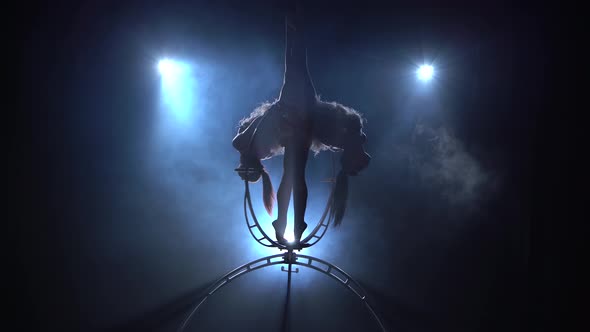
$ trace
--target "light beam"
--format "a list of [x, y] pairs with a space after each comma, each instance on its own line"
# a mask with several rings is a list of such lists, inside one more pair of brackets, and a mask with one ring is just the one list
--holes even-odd
[[424, 64], [426, 65], [421, 65], [417, 70], [416, 72], [418, 79], [424, 82], [428, 82], [429, 81], [433, 78], [434, 74], [434, 69], [432, 65], [430, 65]]
[[185, 63], [169, 59], [163, 59], [158, 62], [157, 67], [159, 73], [161, 77], [161, 95], [162, 101], [167, 110], [179, 121], [185, 123], [190, 120], [193, 108], [195, 107], [194, 102], [194, 95], [196, 86], [196, 82], [193, 77], [191, 67]]

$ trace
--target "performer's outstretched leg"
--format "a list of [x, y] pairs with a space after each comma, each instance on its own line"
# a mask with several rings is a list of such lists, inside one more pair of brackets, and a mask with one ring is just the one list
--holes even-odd
[[278, 219], [272, 223], [275, 230], [277, 241], [284, 244], [287, 241], [283, 238], [287, 223], [287, 216], [291, 193], [293, 186], [293, 175], [291, 169], [288, 165], [292, 163], [291, 151], [286, 148], [283, 163], [283, 174], [277, 194], [278, 214]]
[[307, 64], [307, 50], [305, 46], [305, 37], [303, 21], [299, 14], [291, 13], [287, 16], [286, 29], [285, 67], [283, 86], [280, 92], [279, 99], [284, 103], [288, 105], [297, 105], [296, 108], [300, 108], [300, 112], [311, 103], [315, 102], [316, 94], [315, 90]]
[[288, 207], [290, 201], [291, 191], [293, 191], [294, 205], [294, 232], [295, 242], [299, 241], [303, 232], [307, 226], [304, 220], [308, 193], [305, 177], [305, 170], [309, 152], [310, 145], [302, 140], [298, 142], [293, 142], [285, 148], [283, 176], [279, 188], [277, 195], [278, 207], [278, 219], [273, 224], [276, 232], [277, 240], [282, 243], [284, 240], [284, 232], [286, 228]]
[[307, 227], [307, 225], [304, 220], [307, 202], [308, 193], [305, 176], [305, 170], [307, 162], [310, 146], [307, 142], [297, 142], [294, 147], [295, 152], [293, 188], [294, 204], [294, 234], [295, 242], [299, 242], [303, 232]]

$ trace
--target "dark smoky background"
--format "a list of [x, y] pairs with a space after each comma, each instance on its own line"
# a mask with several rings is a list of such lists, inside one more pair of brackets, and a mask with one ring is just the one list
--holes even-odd
[[[243, 184], [234, 171], [239, 155], [230, 145], [239, 121], [261, 103], [277, 98], [283, 78], [284, 26], [285, 6], [279, 2], [195, 1], [189, 3], [144, 1], [140, 2], [60, 2], [28, 8], [18, 55], [24, 123], [20, 190], [24, 203], [19, 216], [17, 246], [25, 325], [45, 330], [173, 331], [207, 285], [234, 267], [276, 251], [260, 248], [249, 235], [242, 216]], [[532, 207], [530, 196], [536, 121], [545, 89], [543, 68], [549, 64], [546, 21], [535, 9], [511, 10], [486, 6], [445, 6], [425, 3], [412, 6], [388, 6], [370, 2], [355, 3], [318, 2], [304, 4], [307, 23], [309, 68], [317, 90], [324, 100], [337, 101], [360, 111], [366, 119], [367, 151], [373, 157], [369, 168], [350, 180], [349, 204], [342, 227], [329, 229], [322, 242], [303, 252], [330, 261], [360, 281], [390, 331], [480, 331], [519, 330], [527, 320], [529, 233]], [[220, 290], [203, 308], [189, 330], [279, 330], [285, 303], [286, 275], [276, 266], [250, 273]], [[324, 331], [378, 331], [359, 299], [325, 276], [304, 268], [293, 276], [289, 313], [291, 330]], [[332, 156], [327, 151], [309, 159], [307, 176], [310, 192], [307, 219], [311, 227], [320, 216], [330, 188], [323, 180], [332, 177]], [[162, 103], [164, 90], [156, 65], [164, 57], [185, 63], [191, 70], [179, 87], [187, 96], [181, 117]], [[437, 75], [429, 85], [415, 79], [416, 65], [433, 61]], [[259, 184], [252, 184], [255, 207], [266, 231], [274, 219], [263, 212]], [[283, 165], [281, 156], [264, 162], [277, 189]]]

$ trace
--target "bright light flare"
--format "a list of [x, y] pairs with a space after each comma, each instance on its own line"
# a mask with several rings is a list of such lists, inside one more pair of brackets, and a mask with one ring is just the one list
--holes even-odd
[[434, 74], [434, 69], [432, 65], [428, 65], [424, 64], [426, 65], [422, 65], [418, 68], [416, 73], [419, 80], [426, 82], [431, 80], [433, 78]]
[[182, 64], [179, 63], [169, 59], [163, 59], [158, 62], [158, 70], [161, 75], [169, 78], [180, 75], [183, 71]]
[[288, 225], [291, 226], [286, 229], [284, 235], [283, 235], [285, 239], [289, 243], [293, 243], [295, 239], [294, 238], [293, 227], [292, 225]]
[[177, 61], [166, 58], [161, 60], [157, 64], [157, 69], [161, 77], [161, 96], [163, 102], [170, 114], [172, 114], [182, 123], [189, 123], [193, 108], [195, 108], [195, 100], [194, 96], [196, 87], [196, 82], [193, 75], [191, 66], [187, 63]]

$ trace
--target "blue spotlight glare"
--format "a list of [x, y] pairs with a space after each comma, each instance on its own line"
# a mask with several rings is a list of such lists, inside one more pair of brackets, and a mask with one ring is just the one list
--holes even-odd
[[425, 82], [429, 81], [433, 78], [434, 74], [434, 69], [432, 65], [421, 65], [417, 70], [416, 74], [417, 74], [418, 79]]
[[293, 243], [294, 241], [294, 236], [293, 229], [292, 225], [288, 225], [292, 227], [289, 227], [285, 230], [284, 237], [289, 243]]
[[176, 76], [182, 73], [182, 69], [183, 69], [181, 64], [176, 62], [169, 59], [164, 59], [159, 61], [158, 66], [158, 70], [163, 77], [169, 77]]
[[192, 110], [195, 106], [194, 101], [195, 86], [196, 82], [192, 76], [191, 67], [185, 63], [169, 59], [163, 59], [158, 62], [157, 67], [161, 77], [161, 93], [162, 101], [167, 109], [180, 121], [185, 122], [189, 121], [191, 116]]

